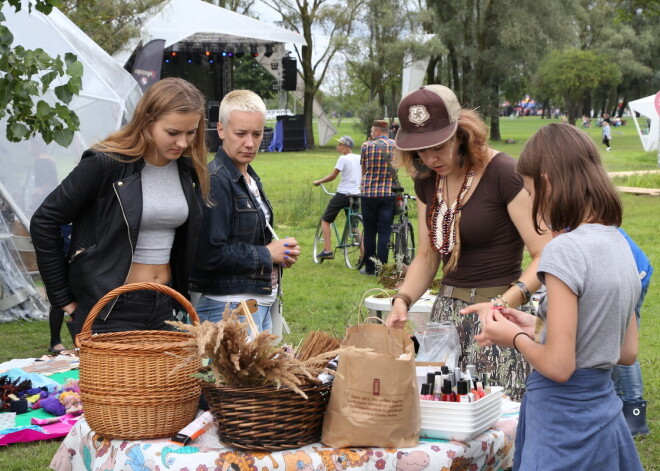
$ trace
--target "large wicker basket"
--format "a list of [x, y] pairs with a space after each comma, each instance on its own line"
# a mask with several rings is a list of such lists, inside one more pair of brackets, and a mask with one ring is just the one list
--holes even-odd
[[284, 387], [277, 389], [271, 386], [257, 387], [248, 386], [240, 387], [208, 385], [203, 383], [203, 389], [216, 423], [219, 440], [225, 444], [239, 449], [258, 451], [272, 451], [298, 448], [320, 440], [324, 413], [330, 396], [331, 384], [301, 387], [309, 399], [304, 398], [289, 388]]
[[76, 341], [79, 348], [80, 362], [79, 386], [86, 419], [92, 429], [105, 438], [112, 438], [133, 440], [170, 437], [194, 420], [201, 391], [200, 382], [191, 376], [201, 367], [199, 363], [193, 362], [180, 369], [181, 357], [185, 355], [182, 344], [190, 338], [189, 334], [175, 331], [132, 331], [92, 335], [91, 328], [95, 318], [106, 304], [117, 296], [130, 291], [153, 290], [168, 294], [186, 309], [194, 323], [200, 321], [190, 302], [174, 290], [164, 285], [153, 283], [134, 283], [122, 286], [108, 293], [92, 308]]

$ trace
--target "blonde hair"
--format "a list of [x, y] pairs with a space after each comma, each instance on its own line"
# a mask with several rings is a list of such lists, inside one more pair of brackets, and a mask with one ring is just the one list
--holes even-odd
[[252, 112], [261, 113], [266, 119], [266, 107], [261, 97], [254, 92], [249, 90], [234, 90], [227, 94], [222, 100], [219, 109], [218, 121], [225, 127], [227, 126], [231, 112], [235, 111]]
[[188, 81], [178, 78], [171, 77], [160, 80], [148, 89], [139, 101], [129, 123], [100, 142], [92, 146], [94, 150], [111, 154], [121, 154], [132, 158], [124, 161], [134, 162], [156, 151], [156, 147], [152, 137], [148, 130], [150, 124], [171, 113], [198, 113], [200, 117], [195, 136], [190, 146], [183, 150], [182, 158], [190, 158], [199, 183], [202, 196], [207, 201], [210, 188], [207, 163], [207, 151], [205, 133], [205, 125], [206, 100], [200, 91]]

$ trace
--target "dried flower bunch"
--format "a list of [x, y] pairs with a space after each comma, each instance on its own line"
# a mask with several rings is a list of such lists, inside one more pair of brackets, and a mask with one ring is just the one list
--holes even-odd
[[192, 325], [179, 322], [167, 322], [180, 330], [190, 333], [192, 337], [184, 344], [184, 348], [188, 353], [181, 367], [193, 361], [210, 359], [210, 374], [202, 378], [217, 385], [238, 386], [258, 386], [273, 385], [278, 388], [283, 385], [292, 389], [302, 396], [308, 398], [299, 387], [309, 385], [322, 383], [317, 377], [321, 372], [332, 373], [326, 367], [329, 360], [341, 353], [341, 349], [323, 353], [303, 361], [295, 357], [284, 349], [273, 344], [277, 336], [262, 331], [255, 338], [249, 339], [247, 325], [238, 319], [237, 310], [218, 323], [206, 321], [198, 325]]

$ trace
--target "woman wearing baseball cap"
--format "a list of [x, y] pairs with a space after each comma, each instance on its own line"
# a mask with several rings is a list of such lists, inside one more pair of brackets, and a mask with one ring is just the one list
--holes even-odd
[[[519, 399], [524, 391], [524, 381], [530, 370], [529, 364], [514, 350], [494, 346], [478, 349], [473, 337], [478, 333], [479, 312], [503, 305], [531, 311], [530, 297], [540, 286], [536, 272], [542, 248], [551, 239], [550, 234], [537, 235], [532, 219], [532, 200], [524, 189], [522, 179], [516, 172], [513, 158], [488, 146], [486, 125], [475, 111], [462, 108], [452, 90], [442, 85], [427, 85], [411, 92], [401, 100], [398, 110], [400, 128], [396, 136], [397, 164], [406, 167], [415, 182], [419, 219], [419, 249], [393, 302], [388, 324], [402, 329], [408, 319], [407, 310], [430, 286], [442, 263], [442, 284], [431, 314], [431, 321], [453, 321], [457, 326], [461, 343], [460, 367], [464, 370], [467, 364], [475, 365], [478, 372], [490, 372], [492, 383], [502, 385], [514, 399]], [[521, 266], [524, 248], [528, 249], [532, 260], [523, 272]], [[468, 315], [458, 312], [471, 305]]]

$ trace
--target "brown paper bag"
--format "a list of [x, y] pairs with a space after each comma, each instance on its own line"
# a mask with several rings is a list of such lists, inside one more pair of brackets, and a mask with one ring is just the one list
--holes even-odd
[[378, 324], [360, 324], [348, 329], [342, 345], [369, 348], [373, 351], [349, 352], [340, 354], [337, 370], [323, 424], [322, 441], [325, 445], [337, 448], [350, 447], [377, 447], [398, 448], [413, 447], [417, 445], [420, 431], [420, 408], [415, 363], [414, 346], [407, 332]]

